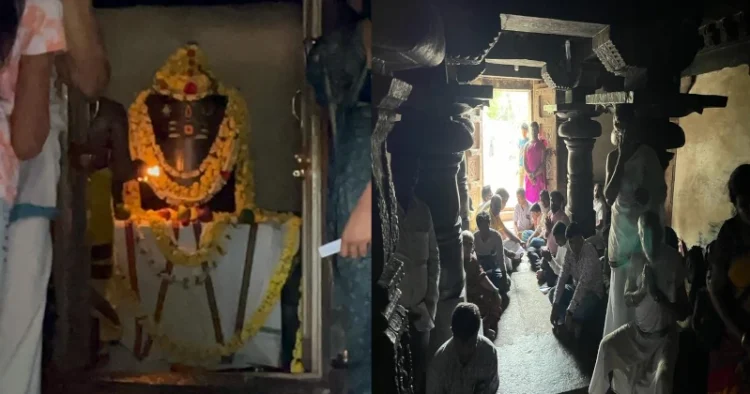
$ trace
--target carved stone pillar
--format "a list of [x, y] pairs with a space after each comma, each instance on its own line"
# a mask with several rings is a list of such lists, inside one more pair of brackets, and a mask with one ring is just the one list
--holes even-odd
[[566, 212], [571, 220], [579, 223], [584, 231], [584, 237], [594, 235], [596, 222], [592, 196], [593, 186], [593, 160], [592, 155], [596, 137], [601, 136], [601, 125], [586, 114], [576, 113], [559, 127], [558, 133], [564, 140], [568, 151], [567, 170], [568, 174], [567, 201]]
[[[420, 160], [419, 178], [415, 193], [430, 207], [439, 248], [441, 267], [440, 284], [440, 297], [435, 321], [436, 327], [431, 334], [431, 354], [450, 336], [450, 315], [460, 300], [460, 295], [464, 286], [464, 275], [460, 235], [462, 222], [460, 212], [461, 200], [458, 183], [459, 169], [464, 157], [463, 152], [471, 147], [473, 126], [469, 120], [464, 117], [473, 107], [457, 103], [457, 97], [470, 97], [483, 94], [488, 95], [487, 91], [477, 93], [476, 86], [468, 87], [447, 84], [445, 80], [445, 67], [439, 67], [429, 70], [420, 70], [419, 74], [406, 74], [401, 76], [415, 87], [404, 108], [402, 120], [395, 127], [388, 141], [388, 148], [392, 155], [405, 155], [418, 156]], [[491, 97], [491, 86], [488, 93]]]
[[403, 263], [395, 258], [394, 254], [398, 239], [397, 205], [391, 172], [386, 157], [386, 143], [387, 137], [401, 117], [397, 110], [410, 94], [411, 86], [402, 81], [376, 74], [373, 78], [372, 102], [376, 114], [372, 137], [372, 156], [374, 213], [372, 254], [373, 260], [372, 276], [374, 281], [373, 288], [373, 365], [382, 366], [378, 370], [381, 376], [373, 380], [373, 392], [391, 392], [399, 394], [408, 394], [412, 393], [411, 374], [411, 360], [407, 357], [408, 339], [405, 334], [408, 329], [408, 318], [406, 309], [398, 303], [401, 293], [398, 287], [404, 275]]
[[567, 186], [566, 213], [572, 221], [576, 222], [580, 225], [585, 237], [594, 235], [596, 224], [595, 213], [593, 209], [593, 150], [595, 141], [601, 134], [601, 124], [590, 118], [598, 116], [596, 106], [585, 104], [585, 94], [594, 91], [597, 78], [600, 72], [601, 67], [586, 67], [580, 66], [568, 71], [552, 66], [544, 66], [542, 74], [547, 85], [564, 92], [564, 102], [545, 106], [545, 111], [554, 113], [561, 119], [566, 120], [558, 127], [558, 135], [564, 140], [567, 150], [567, 171], [568, 179]]

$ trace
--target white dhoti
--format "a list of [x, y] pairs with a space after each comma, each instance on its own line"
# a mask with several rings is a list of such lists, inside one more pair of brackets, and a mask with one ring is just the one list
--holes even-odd
[[610, 371], [622, 371], [626, 376], [627, 387], [613, 388], [618, 394], [671, 394], [674, 375], [674, 366], [678, 350], [678, 344], [679, 334], [675, 327], [662, 336], [643, 334], [634, 323], [628, 323], [603, 338], [600, 344], [598, 355], [588, 392], [592, 394], [605, 394], [609, 388], [608, 375]]
[[46, 303], [47, 286], [51, 270], [52, 254], [52, 246], [49, 220], [45, 218], [28, 218], [12, 223], [8, 230], [8, 248], [6, 261], [0, 263], [0, 391], [4, 394], [37, 394], [41, 392], [42, 328]]

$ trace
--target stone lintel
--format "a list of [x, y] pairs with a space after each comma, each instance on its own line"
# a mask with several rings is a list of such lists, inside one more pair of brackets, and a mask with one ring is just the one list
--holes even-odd
[[501, 14], [501, 29], [505, 31], [513, 31], [527, 33], [535, 33], [562, 36], [591, 38], [604, 28], [607, 25], [597, 23], [581, 22], [549, 18], [544, 18], [510, 14]]

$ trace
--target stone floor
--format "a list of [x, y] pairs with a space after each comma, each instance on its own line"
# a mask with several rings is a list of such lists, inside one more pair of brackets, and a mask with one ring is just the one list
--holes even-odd
[[510, 303], [499, 324], [498, 337], [495, 342], [498, 348], [500, 385], [499, 394], [551, 393], [549, 394], [585, 392], [589, 381], [590, 367], [585, 366], [567, 349], [557, 339], [552, 332], [549, 320], [551, 306], [546, 296], [539, 291], [535, 275], [530, 269], [528, 262], [524, 261], [519, 267], [518, 272], [512, 274], [512, 286], [509, 293]]

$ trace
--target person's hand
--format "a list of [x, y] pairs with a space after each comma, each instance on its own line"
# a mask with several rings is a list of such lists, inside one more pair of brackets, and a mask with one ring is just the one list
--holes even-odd
[[553, 224], [551, 219], [548, 217], [546, 217], [545, 220], [545, 226], [548, 232], [551, 231], [552, 231]]
[[551, 311], [550, 317], [550, 321], [553, 326], [556, 326], [557, 322], [557, 318], [559, 315], [558, 308], [559, 310], [559, 304], [553, 304], [552, 313]]
[[541, 253], [542, 257], [547, 260], [552, 260], [552, 255], [550, 251], [546, 249], [545, 249], [541, 251]]
[[358, 204], [352, 213], [344, 229], [341, 240], [342, 240], [340, 255], [346, 258], [357, 258], [364, 257], [367, 253], [371, 242], [372, 232], [372, 211], [369, 209], [365, 209]]

